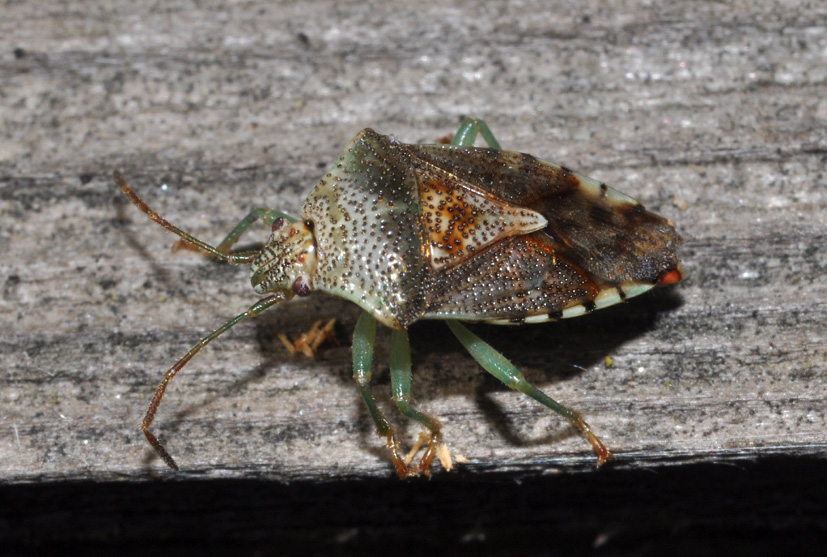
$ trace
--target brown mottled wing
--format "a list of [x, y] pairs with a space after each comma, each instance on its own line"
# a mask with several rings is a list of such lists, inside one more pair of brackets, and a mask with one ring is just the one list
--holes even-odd
[[681, 240], [670, 221], [646, 210], [633, 199], [600, 183], [559, 166], [541, 161], [529, 155], [498, 150], [447, 146], [409, 145], [421, 164], [438, 168], [509, 203], [537, 211], [547, 219], [548, 225], [541, 231], [500, 241], [470, 260], [441, 274], [437, 282], [439, 287], [431, 299], [425, 317], [508, 322], [533, 321], [578, 315], [594, 308], [607, 306], [643, 292], [661, 282], [675, 282], [680, 276], [679, 262], [675, 250]]

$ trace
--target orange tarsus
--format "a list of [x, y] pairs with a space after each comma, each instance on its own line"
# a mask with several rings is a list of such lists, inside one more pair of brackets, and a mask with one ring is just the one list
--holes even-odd
[[[433, 459], [440, 456], [441, 434], [439, 431], [433, 432], [426, 432], [421, 432], [412, 448], [401, 462], [397, 464], [397, 469], [401, 477], [412, 477], [419, 475], [430, 476], [430, 469]], [[410, 464], [417, 452], [427, 443], [425, 451], [418, 464], [411, 466]], [[446, 448], [443, 457], [447, 454], [448, 465], [442, 464], [450, 472], [450, 452]], [[403, 476], [400, 467], [400, 463], [406, 472]], [[442, 458], [438, 459], [442, 462]]]
[[197, 246], [189, 242], [184, 239], [180, 239], [173, 243], [172, 250], [174, 252], [183, 249], [199, 252], [203, 251]]
[[335, 318], [332, 318], [323, 325], [321, 320], [316, 321], [312, 326], [310, 330], [302, 334], [295, 342], [291, 342], [289, 338], [283, 333], [278, 333], [278, 337], [293, 356], [300, 352], [310, 358], [314, 358], [320, 345], [327, 340], [331, 340], [338, 345], [339, 343], [335, 336], [334, 330]]
[[579, 412], [575, 412], [576, 418], [571, 421], [572, 424], [582, 432], [586, 436], [598, 458], [597, 467], [598, 469], [608, 461], [615, 459], [610, 450], [593, 432], [588, 424], [584, 420], [582, 416]]
[[[447, 445], [444, 443], [440, 443], [436, 449], [436, 456], [442, 466], [446, 472], [450, 472], [453, 468], [453, 460], [451, 452]], [[459, 459], [456, 460], [459, 462]]]

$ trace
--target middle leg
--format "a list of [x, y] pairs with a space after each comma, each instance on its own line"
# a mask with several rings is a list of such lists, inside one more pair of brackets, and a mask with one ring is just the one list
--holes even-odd
[[392, 397], [401, 413], [425, 426], [430, 432], [427, 447], [418, 465], [411, 468], [412, 476], [419, 472], [429, 476], [429, 469], [441, 440], [441, 424], [436, 418], [413, 409], [410, 403], [411, 399], [411, 381], [412, 377], [409, 339], [407, 331], [393, 329], [391, 335], [390, 370], [391, 375]]
[[352, 347], [354, 377], [356, 381], [363, 399], [380, 436], [385, 437], [397, 472], [402, 479], [410, 476], [410, 470], [400, 452], [400, 447], [396, 435], [395, 429], [386, 418], [377, 404], [370, 385], [372, 374], [373, 358], [377, 323], [374, 317], [366, 312], [362, 312], [355, 328]]

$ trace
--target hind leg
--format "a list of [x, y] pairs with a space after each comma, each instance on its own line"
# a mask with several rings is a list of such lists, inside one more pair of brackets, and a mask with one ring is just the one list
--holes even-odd
[[611, 452], [593, 432], [580, 413], [565, 406], [554, 400], [528, 382], [520, 371], [505, 357], [457, 321], [445, 321], [451, 330], [478, 363], [486, 370], [509, 387], [524, 393], [565, 418], [586, 436], [598, 457], [597, 467], [601, 466], [608, 460], [613, 458]]

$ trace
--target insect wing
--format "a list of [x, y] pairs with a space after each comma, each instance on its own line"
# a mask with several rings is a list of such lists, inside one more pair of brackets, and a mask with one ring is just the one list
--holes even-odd
[[660, 282], [675, 282], [675, 275], [680, 276], [676, 247], [681, 241], [671, 222], [647, 210], [635, 200], [594, 180], [526, 154], [488, 149], [432, 145], [409, 145], [418, 159], [509, 204], [527, 208], [544, 216], [548, 224], [540, 231], [501, 240], [458, 267], [445, 271], [439, 278], [440, 292], [432, 300], [425, 317], [515, 323], [570, 317], [613, 304], [646, 291]]

